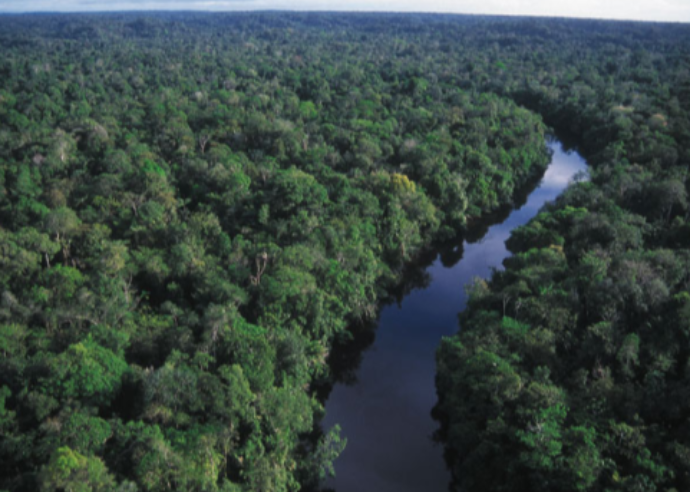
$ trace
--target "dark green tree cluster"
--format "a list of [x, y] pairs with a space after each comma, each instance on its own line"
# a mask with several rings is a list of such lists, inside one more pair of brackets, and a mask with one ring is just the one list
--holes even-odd
[[[591, 164], [591, 181], [579, 182], [512, 235], [507, 244], [513, 254], [488, 282], [478, 280], [468, 288], [469, 307], [461, 316], [461, 333], [444, 340], [438, 352], [438, 411], [457, 490], [469, 491], [681, 491], [690, 489], [690, 214], [688, 199], [688, 167], [690, 163], [690, 75], [690, 31], [687, 27], [564, 21], [523, 21], [492, 33], [497, 66], [485, 83], [539, 111], [550, 124], [573, 135]], [[523, 47], [536, 47], [530, 54]]]
[[548, 159], [541, 119], [505, 97], [464, 86], [463, 46], [451, 38], [443, 56], [424, 57], [446, 34], [463, 29], [463, 21], [413, 17], [312, 15], [104, 15], [0, 16], [0, 487], [7, 490], [289, 491], [320, 480], [343, 445], [336, 430], [313, 441], [305, 440], [323, 409], [311, 390], [313, 381], [329, 377], [326, 361], [333, 340], [347, 335], [347, 325], [376, 315], [377, 302], [397, 278], [403, 265], [434, 239], [456, 234], [469, 218], [510, 202], [516, 188], [540, 173]]

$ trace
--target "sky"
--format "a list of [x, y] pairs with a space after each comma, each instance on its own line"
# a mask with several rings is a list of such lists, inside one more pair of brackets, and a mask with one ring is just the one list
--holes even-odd
[[502, 15], [524, 15], [654, 21], [690, 22], [690, 0], [572, 0], [568, 1], [548, 0], [340, 0], [131, 0], [0, 0], [0, 12], [78, 11], [149, 10], [200, 10], [223, 11], [278, 10], [361, 11], [413, 12], [431, 12]]

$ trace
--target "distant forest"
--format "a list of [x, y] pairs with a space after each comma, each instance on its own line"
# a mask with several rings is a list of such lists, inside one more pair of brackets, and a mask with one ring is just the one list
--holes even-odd
[[317, 426], [324, 412], [314, 388], [329, 381], [328, 355], [333, 343], [350, 337], [350, 327], [376, 317], [379, 303], [401, 279], [403, 268], [436, 242], [460, 236], [474, 220], [511, 202], [519, 188], [539, 178], [550, 158], [544, 135], [554, 131], [572, 138], [591, 166], [591, 181], [577, 183], [508, 241], [514, 254], [490, 281], [476, 281], [457, 336], [444, 340], [438, 352], [439, 431], [454, 478], [452, 491], [681, 491], [690, 489], [690, 214], [687, 195], [690, 158], [690, 26], [548, 19], [386, 14], [248, 13], [244, 14], [126, 13], [0, 16], [0, 491], [293, 491], [318, 488], [345, 444], [336, 427], [322, 434]]

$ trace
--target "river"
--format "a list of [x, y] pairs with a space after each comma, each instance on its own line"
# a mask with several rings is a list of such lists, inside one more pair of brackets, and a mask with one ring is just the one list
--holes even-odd
[[340, 366], [345, 359], [352, 367], [339, 368], [341, 382], [332, 387], [326, 403], [326, 416], [323, 422], [324, 430], [340, 423], [343, 437], [347, 438], [347, 447], [335, 463], [336, 477], [327, 481], [324, 487], [340, 492], [446, 492], [452, 479], [444, 461], [442, 445], [434, 442], [432, 436], [439, 426], [431, 417], [431, 411], [437, 400], [435, 388], [435, 352], [442, 337], [452, 335], [458, 331], [458, 313], [464, 309], [466, 301], [464, 286], [478, 276], [488, 279], [493, 268], [502, 268], [502, 261], [510, 255], [504, 244], [513, 229], [528, 222], [546, 202], [554, 200], [566, 187], [574, 175], [587, 169], [584, 159], [575, 152], [566, 152], [560, 142], [554, 141], [548, 144], [553, 152], [552, 160], [539, 184], [522, 203], [507, 214], [499, 215], [487, 219], [485, 224], [459, 244], [435, 253], [427, 267], [416, 274], [416, 278], [410, 285], [417, 285], [397, 303], [387, 305], [381, 310], [377, 328], [347, 347], [340, 347], [338, 356]]

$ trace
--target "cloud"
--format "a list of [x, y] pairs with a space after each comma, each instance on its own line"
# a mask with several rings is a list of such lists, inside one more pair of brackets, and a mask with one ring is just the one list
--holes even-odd
[[[246, 3], [255, 3], [257, 0], [146, 0], [143, 4], [148, 5], [164, 6], [162, 7], [183, 5], [188, 9], [192, 9], [196, 6], [214, 5], [221, 6], [225, 4]], [[104, 6], [104, 1], [102, 0], [75, 0], [75, 3], [79, 5], [95, 5]], [[132, 4], [141, 5], [143, 3], [131, 1]], [[108, 4], [109, 7], [114, 4], [112, 2]]]
[[145, 0], [141, 1], [133, 0], [117, 0], [113, 1], [99, 0], [64, 0], [58, 4], [51, 0], [0, 0], [0, 12], [16, 13], [21, 12], [84, 12], [144, 10], [198, 10], [202, 11], [211, 10], [250, 10], [256, 8], [251, 6], [257, 4], [261, 0]]

